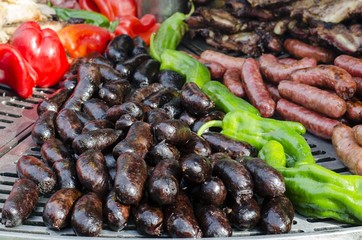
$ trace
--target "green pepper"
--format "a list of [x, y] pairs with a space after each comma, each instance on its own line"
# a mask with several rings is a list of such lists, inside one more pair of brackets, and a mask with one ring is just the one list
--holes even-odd
[[242, 109], [243, 110], [253, 113], [257, 115], [260, 115], [259, 111], [253, 106], [249, 103], [243, 99], [236, 96], [231, 92], [229, 90], [225, 85], [220, 82], [216, 81], [211, 81], [207, 83], [202, 87], [202, 91], [209, 96], [210, 99], [214, 102], [216, 107], [220, 109], [226, 113], [233, 111]]
[[191, 16], [194, 11], [194, 6], [191, 1], [191, 10], [187, 15], [181, 12], [177, 12], [172, 15], [165, 20], [160, 26], [157, 32], [151, 36], [150, 45], [150, 53], [151, 57], [161, 62], [161, 55], [165, 49], [170, 49], [175, 50], [181, 41], [184, 35], [188, 30], [188, 25], [184, 21]]
[[280, 142], [274, 140], [270, 140], [262, 147], [258, 153], [258, 157], [264, 160], [269, 165], [275, 168], [276, 167], [285, 167], [286, 165], [286, 156], [283, 145], [279, 143]]
[[293, 166], [298, 164], [313, 163], [315, 162], [308, 144], [302, 135], [293, 129], [284, 124], [284, 121], [262, 117], [244, 110], [236, 110], [226, 114], [223, 120], [215, 120], [207, 122], [201, 126], [197, 134], [200, 135], [207, 129], [211, 127], [221, 127], [222, 129], [221, 133], [229, 137], [239, 140], [247, 142], [259, 150], [270, 140], [275, 140], [282, 144], [286, 153], [287, 154], [292, 157], [287, 162], [287, 166]]
[[85, 23], [94, 25], [106, 28], [108, 28], [110, 24], [107, 18], [103, 15], [99, 13], [84, 10], [70, 9], [55, 7], [53, 7], [56, 12], [56, 14], [61, 20], [65, 21], [71, 18], [76, 18], [85, 19]]
[[194, 82], [200, 89], [206, 83], [210, 81], [211, 79], [210, 73], [207, 67], [185, 53], [177, 50], [165, 49], [161, 56], [161, 64], [160, 69], [162, 70], [166, 69], [175, 71], [186, 78], [186, 82]]
[[305, 164], [290, 168], [278, 167], [277, 170], [283, 175], [286, 186], [286, 194], [292, 202], [296, 210], [301, 214], [307, 217], [322, 218], [331, 218], [345, 223], [356, 224], [362, 224], [362, 213], [361, 209], [362, 203], [362, 177], [355, 175], [342, 175], [316, 164]]

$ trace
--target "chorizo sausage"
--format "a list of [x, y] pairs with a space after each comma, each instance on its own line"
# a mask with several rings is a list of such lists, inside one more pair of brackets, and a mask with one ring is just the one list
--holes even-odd
[[344, 69], [348, 72], [353, 76], [362, 78], [362, 59], [347, 55], [341, 55], [335, 58], [334, 63], [335, 65]]
[[290, 80], [297, 82], [306, 84], [318, 87], [324, 87], [335, 90], [338, 96], [345, 100], [346, 100], [352, 97], [356, 91], [357, 85], [355, 81], [353, 81], [352, 76], [348, 72], [341, 68], [336, 66], [330, 65], [319, 65], [315, 67], [310, 67], [294, 71], [290, 76]]
[[241, 69], [243, 64], [244, 64], [245, 58], [236, 57], [230, 56], [220, 52], [218, 52], [211, 50], [206, 50], [201, 53], [200, 58], [211, 62], [216, 62], [220, 64], [225, 68], [227, 69], [230, 68], [234, 68]]
[[314, 111], [325, 115], [332, 118], [338, 118], [342, 116], [346, 111], [346, 102], [335, 94], [315, 87], [300, 83], [297, 83], [286, 80], [279, 82], [278, 89], [280, 96], [302, 106]]
[[227, 68], [222, 78], [222, 81], [225, 86], [236, 96], [243, 98], [246, 94], [242, 83], [240, 69], [234, 68]]
[[275, 109], [275, 103], [267, 90], [259, 69], [259, 66], [256, 60], [252, 58], [247, 58], [241, 70], [241, 77], [243, 86], [249, 99], [253, 106], [255, 106], [260, 112], [261, 116], [265, 117], [269, 117], [273, 116]]

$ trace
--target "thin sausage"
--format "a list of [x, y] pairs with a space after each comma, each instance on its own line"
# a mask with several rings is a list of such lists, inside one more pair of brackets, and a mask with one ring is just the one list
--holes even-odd
[[275, 102], [277, 102], [281, 97], [278, 90], [277, 86], [269, 83], [266, 83], [265, 85], [270, 95]]
[[264, 54], [259, 58], [260, 70], [262, 74], [266, 79], [267, 80], [274, 83], [278, 83], [282, 80], [290, 79], [289, 78], [290, 74], [294, 71], [298, 69], [300, 69], [308, 67], [313, 67], [317, 65], [317, 63], [315, 59], [311, 58], [304, 58], [292, 64], [283, 64], [279, 63], [277, 58], [273, 55], [269, 54]]
[[291, 65], [297, 62], [298, 60], [294, 58], [279, 58], [278, 61], [278, 63], [283, 64]]
[[205, 50], [205, 51], [201, 53], [200, 58], [208, 61], [220, 63], [221, 65], [227, 69], [230, 68], [234, 68], [241, 69], [243, 64], [244, 64], [245, 58], [235, 57], [231, 56], [218, 52], [211, 50]]
[[322, 47], [317, 46], [313, 46], [298, 40], [294, 39], [286, 39], [284, 42], [284, 47], [290, 54], [299, 59], [302, 58], [306, 57], [310, 58], [314, 58], [317, 62], [328, 63], [332, 62], [334, 58], [334, 54], [333, 52]]
[[271, 97], [266, 87], [260, 72], [258, 62], [252, 58], [248, 58], [245, 62], [242, 68], [241, 73], [242, 83], [248, 97], [251, 102], [260, 112], [262, 117], [269, 117], [273, 116], [275, 108], [275, 102]]
[[294, 121], [302, 123], [308, 131], [315, 135], [325, 139], [331, 139], [332, 135], [333, 129], [336, 125], [340, 123], [339, 121], [325, 117], [313, 111], [307, 109], [301, 106], [284, 99], [280, 99], [277, 104], [276, 109], [277, 113], [285, 120]]
[[222, 79], [223, 83], [234, 95], [242, 98], [245, 97], [246, 94], [242, 84], [240, 70], [236, 68], [228, 68], [225, 72]]
[[290, 80], [318, 87], [324, 87], [336, 90], [337, 95], [346, 100], [350, 98], [354, 95], [357, 85], [353, 80], [351, 75], [345, 70], [339, 67], [331, 65], [317, 65], [319, 66], [300, 69], [295, 71], [290, 75]]
[[354, 132], [352, 128], [344, 124], [340, 124], [334, 128], [332, 139], [332, 144], [338, 157], [341, 161], [352, 173], [360, 175], [362, 174], [362, 161], [359, 160], [362, 159], [362, 147], [358, 145], [358, 144], [354, 136]]
[[282, 98], [284, 98], [296, 103], [316, 112], [320, 113], [332, 118], [338, 118], [342, 116], [346, 111], [346, 102], [335, 94], [315, 87], [300, 83], [293, 82], [285, 80], [280, 82], [278, 86], [278, 90]]
[[361, 77], [362, 79], [362, 59], [347, 55], [341, 55], [336, 58], [335, 57], [334, 63], [335, 65], [344, 69], [348, 72], [353, 76], [356, 77]]

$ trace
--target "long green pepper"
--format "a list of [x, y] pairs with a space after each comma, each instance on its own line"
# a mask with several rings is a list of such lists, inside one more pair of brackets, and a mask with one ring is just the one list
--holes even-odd
[[170, 49], [174, 50], [178, 46], [182, 39], [184, 35], [188, 30], [188, 25], [184, 21], [192, 15], [194, 11], [194, 6], [195, 5], [191, 4], [191, 10], [187, 15], [181, 12], [177, 12], [172, 15], [163, 22], [160, 26], [157, 32], [152, 35], [150, 41], [150, 53], [151, 57], [161, 62], [161, 55], [165, 49]]

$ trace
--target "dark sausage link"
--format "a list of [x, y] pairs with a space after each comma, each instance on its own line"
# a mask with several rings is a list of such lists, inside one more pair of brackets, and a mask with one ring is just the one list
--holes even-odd
[[200, 88], [195, 84], [195, 83], [192, 82], [184, 84], [184, 85], [181, 90], [181, 103], [188, 112], [195, 116], [202, 116], [208, 113], [214, 108], [214, 104], [206, 94], [202, 92]]
[[56, 192], [51, 196], [47, 202], [44, 207], [42, 218], [46, 226], [52, 229], [59, 230], [66, 227], [70, 224], [70, 220], [71, 212], [76, 201], [82, 194], [79, 190], [70, 188], [61, 189]]
[[128, 95], [132, 88], [130, 83], [126, 80], [122, 79], [118, 80], [104, 83], [99, 90], [98, 93], [99, 98], [103, 100], [109, 104], [110, 106], [122, 104], [125, 100], [126, 96]]
[[166, 120], [155, 125], [153, 128], [155, 138], [159, 141], [161, 141], [165, 140], [165, 141], [175, 145], [180, 144], [182, 144], [188, 141], [191, 137], [191, 130], [188, 125], [184, 122], [180, 120], [176, 119], [169, 119], [171, 120]]
[[156, 166], [159, 162], [166, 159], [170, 159], [178, 161], [180, 157], [180, 153], [178, 149], [175, 146], [164, 141], [161, 141], [161, 142], [151, 147], [151, 148], [147, 154], [146, 159], [148, 164], [152, 166]]
[[62, 109], [58, 114], [56, 118], [56, 124], [59, 135], [64, 142], [67, 143], [72, 143], [72, 142], [77, 136], [81, 134], [83, 126], [84, 126], [77, 114], [74, 110], [68, 109]]
[[32, 138], [37, 144], [41, 145], [45, 141], [48, 139], [56, 137], [55, 136], [56, 130], [55, 121], [57, 114], [55, 111], [45, 111], [35, 122], [32, 131]]
[[130, 207], [129, 205], [125, 205], [117, 201], [116, 195], [113, 189], [108, 195], [105, 202], [104, 207], [104, 213], [105, 219], [109, 227], [114, 231], [119, 231], [121, 230], [127, 225], [130, 214]]
[[197, 184], [205, 182], [205, 181], [210, 179], [212, 171], [211, 165], [208, 159], [202, 156], [192, 153], [191, 154], [185, 155], [180, 159], [181, 170], [183, 176], [188, 182]]
[[41, 148], [41, 158], [47, 162], [49, 166], [52, 166], [55, 162], [60, 161], [66, 160], [73, 161], [72, 154], [69, 149], [65, 146], [61, 140], [55, 138], [51, 138], [44, 142]]
[[164, 227], [163, 222], [164, 222], [164, 218], [162, 210], [160, 207], [155, 207], [148, 203], [142, 203], [138, 208], [135, 214], [135, 222], [137, 230], [139, 233], [148, 235], [153, 236], [160, 236], [162, 232]]
[[260, 207], [254, 198], [249, 198], [251, 199], [246, 199], [238, 203], [232, 205], [232, 207], [227, 210], [227, 215], [229, 220], [232, 225], [240, 229], [250, 229], [256, 226], [258, 223], [260, 219]]
[[207, 205], [209, 206], [204, 206], [199, 209], [195, 211], [198, 222], [201, 229], [204, 237], [230, 237], [232, 234], [232, 228], [224, 212], [219, 208], [213, 205]]
[[102, 119], [109, 107], [108, 106], [103, 100], [97, 98], [93, 98], [84, 102], [83, 108], [83, 112], [92, 118], [98, 120], [98, 119]]
[[95, 237], [99, 235], [102, 229], [103, 222], [103, 218], [102, 201], [95, 193], [91, 192], [85, 195], [84, 195], [77, 200], [74, 207], [71, 217], [71, 224], [74, 231], [78, 236], [90, 236]]
[[36, 184], [32, 181], [28, 179], [18, 179], [14, 184], [9, 195], [6, 200], [2, 208], [2, 214], [1, 223], [8, 227], [14, 227], [22, 224], [23, 221], [28, 218], [34, 209], [39, 196], [39, 191]]
[[33, 156], [29, 156], [25, 155], [19, 158], [17, 163], [16, 168], [17, 173], [20, 178], [26, 178], [31, 180], [36, 183], [41, 194], [45, 194], [49, 193], [53, 190], [56, 185], [57, 181], [56, 176], [53, 170], [48, 167], [44, 162]]
[[37, 112], [39, 116], [46, 111], [49, 111], [47, 110], [58, 112], [63, 104], [66, 100], [68, 96], [68, 90], [65, 88], [61, 88], [59, 89], [47, 97], [42, 101], [41, 101], [37, 107]]

